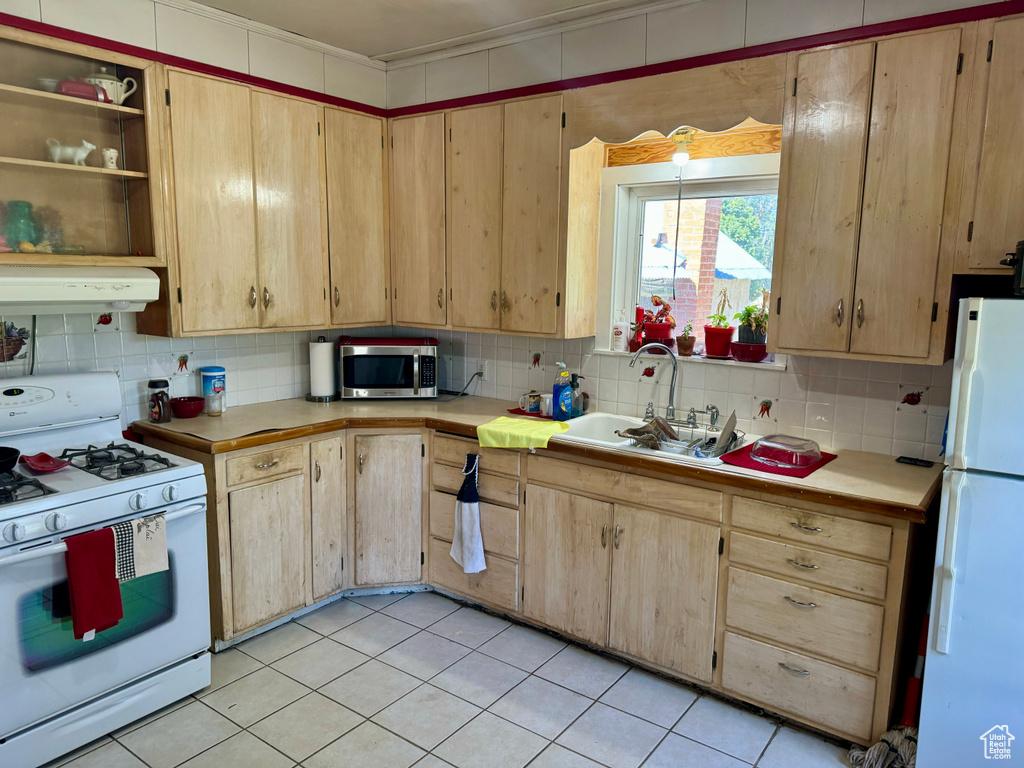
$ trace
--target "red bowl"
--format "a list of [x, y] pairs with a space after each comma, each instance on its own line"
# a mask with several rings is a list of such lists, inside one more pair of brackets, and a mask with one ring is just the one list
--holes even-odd
[[732, 357], [738, 361], [753, 363], [760, 362], [767, 356], [766, 343], [757, 344], [751, 343], [731, 342], [731, 351]]
[[175, 418], [184, 419], [193, 418], [202, 413], [205, 403], [205, 398], [197, 396], [190, 396], [188, 397], [179, 397], [170, 399], [171, 410]]
[[44, 474], [56, 471], [69, 465], [69, 461], [53, 457], [46, 453], [40, 453], [29, 456], [22, 455], [19, 460], [19, 463], [26, 466], [34, 472]]

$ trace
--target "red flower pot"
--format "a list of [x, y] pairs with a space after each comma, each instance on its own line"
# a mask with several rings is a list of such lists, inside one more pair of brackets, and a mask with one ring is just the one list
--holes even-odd
[[733, 358], [741, 362], [750, 362], [755, 363], [763, 361], [767, 355], [766, 344], [762, 343], [751, 343], [731, 342], [731, 350]]
[[730, 355], [730, 345], [735, 328], [731, 326], [727, 328], [717, 328], [712, 326], [704, 325], [705, 339], [705, 356], [709, 358], [728, 359]]

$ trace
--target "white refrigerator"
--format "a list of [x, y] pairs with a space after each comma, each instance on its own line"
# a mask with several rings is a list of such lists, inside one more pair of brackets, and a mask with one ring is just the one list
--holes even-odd
[[1024, 299], [964, 299], [960, 307], [947, 441], [947, 468], [944, 473], [934, 573], [928, 646], [923, 683], [917, 768], [969, 768], [981, 766], [1024, 764], [1024, 397]]

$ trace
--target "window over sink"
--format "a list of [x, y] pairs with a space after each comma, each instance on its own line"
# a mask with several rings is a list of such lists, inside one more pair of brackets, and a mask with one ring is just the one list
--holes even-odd
[[675, 336], [691, 323], [698, 348], [704, 343], [703, 325], [716, 309], [723, 289], [728, 300], [727, 316], [734, 325], [733, 316], [752, 304], [760, 307], [763, 291], [770, 291], [777, 205], [779, 154], [757, 155], [694, 160], [680, 168], [671, 162], [605, 168], [602, 173], [600, 263], [597, 349], [611, 349], [612, 326], [622, 318], [632, 322], [637, 305], [657, 313], [664, 301], [676, 323]]

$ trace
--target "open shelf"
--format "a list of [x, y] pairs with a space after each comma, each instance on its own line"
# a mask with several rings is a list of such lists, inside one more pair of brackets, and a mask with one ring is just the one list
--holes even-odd
[[93, 113], [108, 114], [111, 118], [124, 117], [136, 117], [145, 115], [143, 110], [114, 104], [96, 101], [34, 89], [0, 83], [0, 100], [9, 102], [15, 100], [26, 102], [43, 102], [50, 101], [55, 102], [54, 106], [63, 110], [72, 109], [87, 111]]
[[93, 254], [77, 255], [68, 254], [22, 253], [0, 253], [0, 265], [64, 266], [86, 266], [157, 267], [166, 266], [165, 262], [157, 256], [141, 256]]
[[143, 172], [87, 166], [81, 166], [70, 164], [31, 160], [11, 157], [0, 157], [0, 165], [31, 167], [49, 170], [99, 174], [110, 176], [144, 179], [148, 178], [148, 174]]

